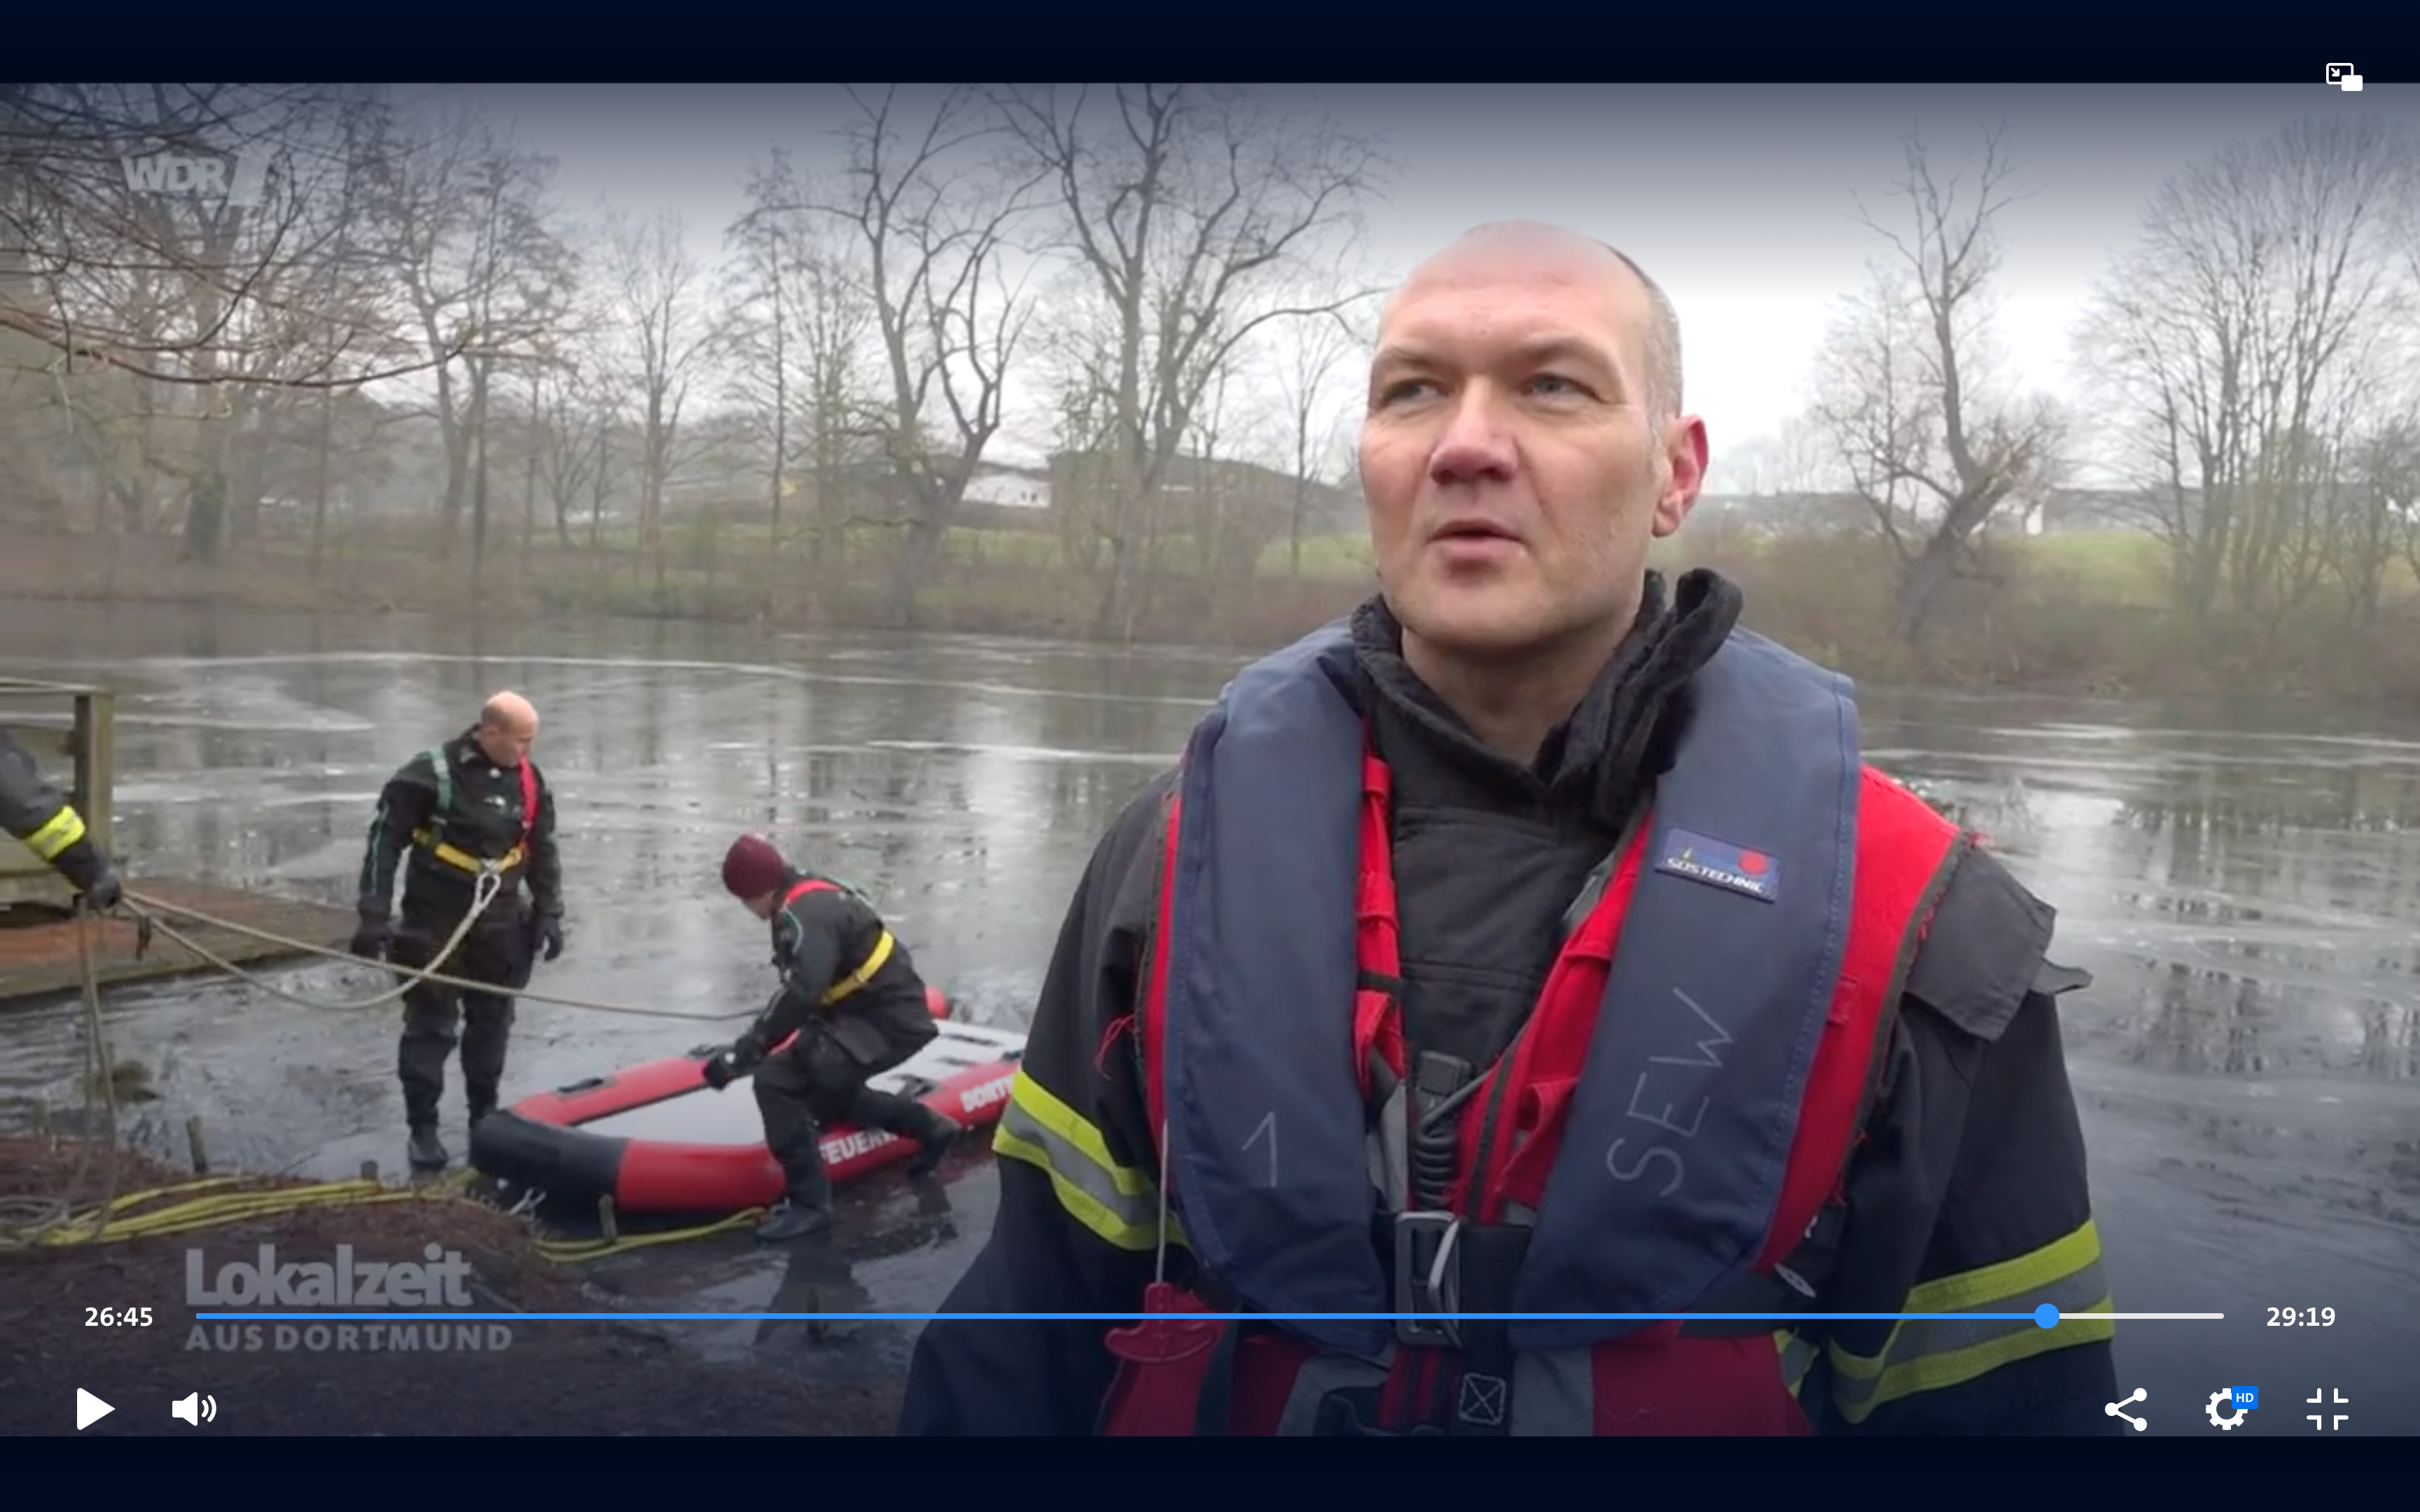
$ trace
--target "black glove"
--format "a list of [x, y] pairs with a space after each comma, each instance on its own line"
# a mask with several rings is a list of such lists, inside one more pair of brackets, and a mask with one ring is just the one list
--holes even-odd
[[557, 960], [564, 949], [564, 934], [560, 916], [549, 914], [538, 914], [532, 917], [529, 929], [530, 947], [533, 957], [548, 962]]
[[719, 1053], [706, 1059], [704, 1065], [706, 1086], [718, 1092], [726, 1088], [738, 1073], [727, 1053]]
[[381, 915], [364, 913], [349, 944], [351, 953], [365, 960], [379, 961], [385, 956], [390, 941], [390, 926], [387, 918]]
[[752, 1031], [740, 1037], [726, 1055], [735, 1071], [738, 1072], [752, 1072], [767, 1057], [768, 1048], [760, 1035]]
[[81, 891], [81, 902], [93, 912], [106, 912], [116, 907], [123, 898], [122, 880], [115, 867], [104, 863], [100, 868], [89, 885]]

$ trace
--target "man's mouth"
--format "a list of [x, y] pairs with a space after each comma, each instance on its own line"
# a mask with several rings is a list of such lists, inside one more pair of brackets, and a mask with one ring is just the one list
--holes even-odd
[[1435, 538], [1441, 541], [1463, 540], [1510, 540], [1514, 539], [1509, 532], [1482, 521], [1455, 521], [1448, 524], [1437, 532]]

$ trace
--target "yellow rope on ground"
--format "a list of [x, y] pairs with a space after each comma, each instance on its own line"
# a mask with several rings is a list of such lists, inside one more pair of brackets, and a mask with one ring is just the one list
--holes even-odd
[[[103, 1193], [100, 1206], [90, 1219], [96, 1232], [107, 1226], [117, 1199], [118, 1147], [115, 1072], [107, 1043], [96, 960], [94, 915], [79, 903], [76, 919], [86, 1044], [86, 1107], [98, 1097], [102, 1114]], [[78, 1216], [71, 1211], [71, 1196], [54, 1198], [0, 1198], [0, 1250], [57, 1242], [56, 1235], [73, 1234]], [[95, 1141], [89, 1137], [80, 1141], [75, 1166], [65, 1186], [71, 1195], [85, 1177]]]
[[[36, 1242], [44, 1247], [79, 1246], [195, 1233], [307, 1211], [410, 1202], [483, 1205], [455, 1190], [469, 1180], [466, 1176], [432, 1185], [396, 1187], [363, 1178], [290, 1187], [194, 1196], [194, 1193], [244, 1181], [242, 1177], [212, 1178], [116, 1196], [100, 1209], [75, 1213], [46, 1230]], [[566, 1264], [585, 1263], [641, 1249], [710, 1237], [735, 1230], [761, 1214], [762, 1209], [751, 1209], [702, 1226], [596, 1240], [534, 1240], [534, 1247], [545, 1258]], [[161, 1199], [180, 1196], [187, 1199], [154, 1207]]]
[[[363, 1003], [333, 1004], [296, 994], [220, 955], [156, 916], [165, 913], [275, 946], [291, 954], [309, 954], [358, 964], [359, 958], [348, 951], [282, 935], [138, 892], [129, 891], [126, 899], [149, 912], [159, 932], [206, 963], [253, 986], [307, 1007], [340, 1010], [376, 1006], [400, 995], [400, 990]], [[690, 1013], [604, 1001], [552, 995], [522, 988], [512, 993], [516, 998], [600, 1013], [704, 1023], [728, 1023], [755, 1016], [755, 1009], [712, 1015]], [[409, 985], [425, 980], [473, 991], [495, 993], [496, 984], [439, 973], [431, 968], [387, 967], [410, 975]]]
[[[190, 1196], [250, 1180], [242, 1176], [209, 1177], [130, 1195], [117, 1193], [119, 1156], [116, 1096], [99, 984], [94, 913], [79, 907], [77, 924], [86, 1035], [87, 1110], [98, 1101], [102, 1129], [78, 1142], [76, 1164], [61, 1197], [0, 1198], [0, 1250], [54, 1248], [187, 1234], [320, 1208], [469, 1200], [458, 1189], [471, 1180], [469, 1172], [443, 1183], [397, 1188], [366, 1178], [294, 1187]], [[429, 965], [419, 968], [387, 967], [406, 978], [397, 989], [360, 1002], [331, 1003], [292, 993], [219, 954], [155, 915], [165, 913], [303, 954], [354, 961], [352, 953], [278, 934], [131, 890], [119, 906], [205, 963], [256, 987], [308, 1007], [342, 1010], [380, 1007], [424, 980], [491, 992], [493, 984], [442, 974], [434, 968], [453, 954], [488, 901], [482, 898]], [[534, 1241], [539, 1255], [563, 1263], [583, 1263], [640, 1249], [725, 1233], [763, 1212], [753, 1209], [696, 1227], [584, 1241]], [[697, 1014], [523, 992], [516, 996], [579, 1010], [649, 1018], [720, 1023], [753, 1016], [753, 1010], [718, 1015]], [[83, 1184], [97, 1145], [104, 1165], [101, 1202], [79, 1211], [72, 1194]], [[188, 1200], [152, 1208], [161, 1198], [181, 1196]]]

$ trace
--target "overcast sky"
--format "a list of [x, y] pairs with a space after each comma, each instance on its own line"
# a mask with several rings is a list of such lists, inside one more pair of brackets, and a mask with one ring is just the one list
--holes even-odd
[[[2308, 85], [1978, 86], [1271, 86], [1266, 93], [1380, 138], [1399, 167], [1388, 200], [1369, 213], [1373, 262], [1396, 275], [1471, 224], [1512, 217], [1554, 221], [1623, 247], [1668, 289], [1683, 319], [1688, 406], [1707, 418], [1714, 450], [1772, 431], [1802, 406], [1813, 354], [1837, 299], [1858, 286], [1867, 259], [1889, 251], [1857, 222], [1856, 193], [1884, 216], [1905, 213], [1887, 190], [1901, 168], [1901, 134], [1920, 126], [1940, 165], [1963, 159], [1996, 124], [2028, 198], [2005, 213], [2002, 340], [2026, 379], [2063, 386], [2070, 322], [2113, 251], [2131, 240], [2147, 197], [2162, 180], [2231, 136], [2264, 135], [2297, 115], [2364, 115], [2420, 122], [2420, 87], [2373, 83], [2354, 95], [2325, 85], [2316, 66]], [[565, 208], [586, 211], [602, 196], [631, 209], [678, 208], [688, 219], [699, 255], [720, 261], [722, 230], [744, 207], [740, 182], [751, 157], [781, 145], [804, 162], [840, 165], [831, 133], [852, 109], [836, 85], [513, 85], [481, 91], [513, 116], [519, 140], [559, 159]], [[1032, 456], [1048, 444], [1048, 432], [1028, 422], [1015, 450]]]

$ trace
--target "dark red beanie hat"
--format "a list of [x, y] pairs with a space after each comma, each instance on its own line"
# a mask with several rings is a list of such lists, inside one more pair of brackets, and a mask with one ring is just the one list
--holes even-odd
[[743, 836], [730, 847], [721, 868], [724, 887], [737, 898], [748, 901], [778, 890], [788, 875], [788, 866], [780, 852], [768, 841], [755, 835]]

